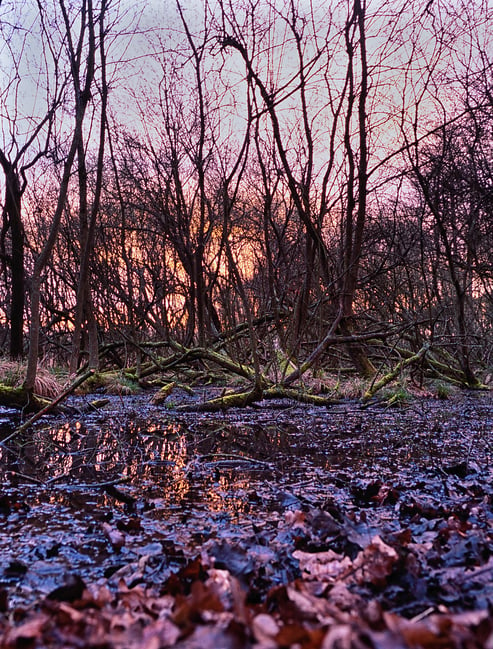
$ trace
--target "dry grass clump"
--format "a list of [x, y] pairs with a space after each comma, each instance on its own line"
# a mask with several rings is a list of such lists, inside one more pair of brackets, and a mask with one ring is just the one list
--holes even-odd
[[318, 372], [314, 377], [311, 372], [307, 372], [303, 377], [303, 382], [304, 386], [310, 389], [313, 393], [326, 395], [332, 398], [339, 399], [360, 399], [367, 386], [368, 381], [361, 377], [354, 375], [339, 375], [335, 374]]
[[105, 390], [107, 394], [120, 395], [130, 395], [134, 394], [140, 390], [138, 384], [120, 372], [109, 373], [105, 382]]
[[[41, 366], [38, 369], [34, 389], [34, 393], [38, 396], [50, 399], [55, 397], [62, 391], [63, 386], [59, 379], [51, 371]], [[25, 377], [26, 368], [25, 363], [13, 361], [5, 359], [0, 359], [0, 382], [9, 387], [21, 387]]]

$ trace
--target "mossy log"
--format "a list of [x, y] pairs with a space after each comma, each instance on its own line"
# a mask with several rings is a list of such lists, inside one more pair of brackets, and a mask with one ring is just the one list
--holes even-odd
[[403, 369], [422, 360], [429, 350], [431, 346], [426, 342], [419, 351], [413, 355], [399, 362], [391, 371], [386, 374], [378, 381], [372, 383], [363, 396], [363, 401], [367, 401], [373, 397], [378, 391], [387, 385], [399, 375]]
[[138, 378], [134, 372], [130, 370], [115, 370], [111, 370], [101, 371], [89, 370], [84, 379], [86, 392], [90, 392], [98, 390], [102, 388], [109, 392], [117, 394], [126, 394], [135, 392], [140, 389]]
[[[35, 399], [38, 406], [32, 416], [1, 442], [3, 444], [26, 430], [41, 417], [55, 409], [62, 401], [84, 382], [94, 374], [94, 370], [91, 370], [76, 378], [74, 382], [68, 386], [65, 390], [54, 399], [50, 401], [31, 396], [31, 399]], [[23, 388], [19, 388], [26, 393], [27, 391]]]
[[30, 392], [22, 387], [14, 387], [6, 385], [0, 383], [0, 405], [9, 408], [13, 408], [22, 410], [25, 412], [37, 412], [46, 406], [49, 402], [49, 401]]
[[[478, 380], [472, 384], [468, 381], [464, 372], [453, 364], [457, 361], [445, 350], [439, 348], [433, 353], [431, 350], [427, 352], [425, 361], [428, 376], [439, 378], [453, 385], [474, 389], [482, 389], [486, 387]], [[396, 350], [403, 358], [413, 358], [413, 352], [409, 350], [397, 347]], [[448, 363], [438, 358], [439, 355], [448, 357]]]
[[239, 408], [248, 406], [265, 399], [289, 399], [302, 403], [320, 406], [327, 406], [335, 404], [338, 400], [309, 393], [309, 392], [292, 388], [286, 388], [282, 386], [272, 386], [264, 390], [255, 389], [248, 391], [229, 393], [220, 396], [198, 404], [187, 404], [176, 407], [178, 411], [213, 412], [223, 411], [235, 407]]
[[176, 386], [176, 382], [171, 382], [161, 387], [159, 391], [154, 394], [150, 401], [154, 405], [162, 405], [170, 394], [171, 394], [173, 390]]
[[220, 412], [235, 407], [242, 408], [252, 404], [262, 399], [262, 391], [255, 388], [252, 390], [240, 392], [226, 393], [219, 397], [197, 404], [185, 404], [177, 407], [177, 410], [183, 412]]
[[174, 342], [173, 347], [182, 354], [179, 360], [177, 360], [177, 364], [188, 360], [202, 360], [212, 362], [224, 369], [243, 378], [251, 380], [255, 380], [255, 373], [253, 369], [243, 364], [234, 361], [224, 354], [202, 347], [193, 348], [189, 349], [178, 343]]
[[288, 399], [297, 401], [300, 403], [309, 404], [319, 406], [327, 406], [339, 403], [339, 400], [314, 394], [306, 391], [293, 388], [288, 388], [281, 386], [274, 386], [263, 391], [263, 399]]
[[93, 400], [88, 403], [77, 409], [77, 412], [81, 414], [89, 413], [93, 413], [103, 408], [109, 404], [110, 400], [106, 398], [97, 399]]

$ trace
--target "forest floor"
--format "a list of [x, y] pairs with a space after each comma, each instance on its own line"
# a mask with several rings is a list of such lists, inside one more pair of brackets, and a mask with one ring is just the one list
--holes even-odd
[[[222, 649], [327, 649], [471, 647], [493, 648], [493, 424], [493, 395], [488, 392], [461, 392], [444, 401], [422, 398], [396, 409], [349, 400], [323, 409], [280, 400], [218, 414], [179, 413], [175, 406], [191, 397], [175, 392], [164, 406], [153, 406], [147, 394], [111, 398], [99, 411], [89, 407], [94, 395], [68, 399], [69, 412], [44, 417], [29, 432], [0, 446], [0, 649], [52, 647]], [[17, 413], [3, 409], [0, 413], [0, 440], [18, 425]]]

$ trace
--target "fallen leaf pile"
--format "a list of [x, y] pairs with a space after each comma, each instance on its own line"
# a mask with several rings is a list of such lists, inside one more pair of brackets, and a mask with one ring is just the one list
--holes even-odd
[[390, 577], [398, 560], [397, 551], [377, 538], [351, 562], [330, 552], [298, 553], [304, 577], [269, 590], [263, 603], [248, 602], [248, 590], [229, 570], [213, 568], [214, 562], [205, 563], [196, 558], [157, 589], [138, 585], [129, 589], [122, 580], [113, 591], [105, 585], [85, 586], [75, 599], [67, 592], [62, 602], [50, 595], [31, 611], [14, 611], [15, 622], [5, 615], [0, 619], [1, 649], [13, 649], [31, 647], [86, 647], [120, 649], [175, 647], [185, 649], [234, 649], [238, 648], [273, 649], [287, 647], [310, 649], [369, 648], [382, 649], [456, 647], [493, 648], [493, 621], [486, 610], [466, 613], [428, 612], [414, 620], [408, 620], [394, 613], [384, 611], [375, 599], [366, 600], [350, 586], [360, 583], [378, 584]]
[[[196, 557], [187, 559], [178, 570], [161, 572], [162, 581], [149, 578], [156, 569], [156, 557], [146, 554], [106, 579], [87, 584], [77, 575], [69, 575], [64, 583], [32, 606], [9, 608], [7, 596], [0, 597], [0, 649], [59, 647], [121, 649], [177, 647], [183, 649], [369, 649], [493, 648], [493, 620], [490, 615], [493, 604], [493, 545], [490, 532], [493, 517], [488, 497], [468, 497], [467, 503], [456, 494], [447, 501], [416, 495], [400, 496], [397, 487], [358, 480], [353, 486], [353, 494], [363, 509], [345, 511], [333, 504], [325, 508], [287, 509], [270, 531], [262, 530], [234, 542], [210, 538]], [[122, 531], [104, 521], [100, 529], [113, 552], [119, 552], [124, 543]], [[372, 508], [395, 513], [386, 527], [380, 520], [382, 534], [370, 535]], [[140, 529], [135, 516], [117, 526], [129, 532]], [[460, 483], [454, 477], [447, 477], [449, 492]], [[386, 498], [393, 492], [390, 509]]]

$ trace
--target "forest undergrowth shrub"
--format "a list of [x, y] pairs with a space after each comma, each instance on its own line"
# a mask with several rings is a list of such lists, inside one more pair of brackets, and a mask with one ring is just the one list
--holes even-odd
[[323, 379], [321, 379], [320, 392], [335, 398], [354, 399], [359, 399], [363, 394], [367, 386], [367, 380], [357, 375], [352, 375], [324, 374]]
[[[39, 365], [37, 371], [33, 394], [50, 399], [56, 397], [63, 390], [64, 384], [64, 377], [58, 370], [56, 371], [51, 367], [47, 367]], [[5, 386], [15, 388], [21, 387], [25, 378], [26, 366], [25, 362], [20, 362], [4, 359], [0, 359], [0, 380]]]
[[401, 383], [388, 387], [381, 391], [380, 397], [389, 407], [403, 407], [411, 402], [415, 398], [408, 388], [405, 384]]
[[434, 393], [439, 400], [447, 400], [451, 395], [453, 391], [453, 386], [442, 381], [436, 381], [432, 387]]

